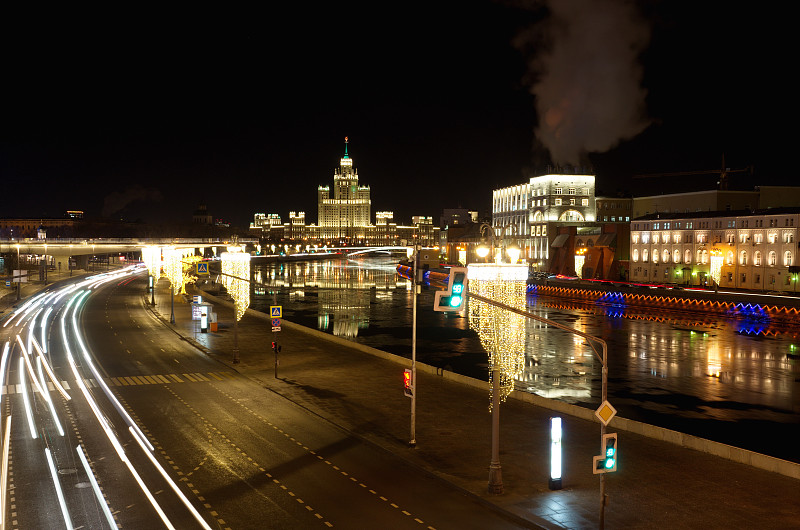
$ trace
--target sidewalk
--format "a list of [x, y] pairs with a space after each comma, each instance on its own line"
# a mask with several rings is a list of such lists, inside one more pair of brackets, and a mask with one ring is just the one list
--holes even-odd
[[[167, 283], [158, 283], [154, 313], [204, 352], [277, 393], [357, 435], [392, 452], [490, 504], [544, 528], [598, 528], [600, 504], [599, 476], [591, 473], [592, 456], [599, 453], [599, 423], [564, 415], [564, 459], [563, 490], [548, 490], [550, 410], [512, 399], [501, 405], [501, 461], [505, 494], [487, 494], [491, 438], [488, 391], [456, 383], [419, 371], [415, 449], [408, 446], [410, 431], [410, 400], [402, 394], [402, 365], [329, 340], [299, 326], [284, 323], [280, 332], [272, 333], [269, 320], [246, 314], [237, 327], [241, 363], [232, 365], [233, 330], [231, 306], [211, 300], [222, 325], [217, 333], [199, 333], [198, 323], [191, 320], [190, 304], [175, 300], [175, 325], [169, 324], [170, 308]], [[608, 501], [605, 517], [607, 528], [800, 528], [800, 481], [613, 428], [608, 432], [619, 432], [619, 471], [606, 475]], [[276, 379], [275, 356], [269, 346], [276, 339], [282, 347]]]

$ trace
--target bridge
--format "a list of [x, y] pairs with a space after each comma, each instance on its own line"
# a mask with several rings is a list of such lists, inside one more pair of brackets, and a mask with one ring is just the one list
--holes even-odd
[[[59, 270], [76, 269], [88, 269], [89, 259], [99, 259], [110, 264], [120, 263], [119, 255], [125, 255], [139, 260], [142, 248], [150, 245], [167, 247], [172, 246], [182, 248], [211, 249], [216, 256], [233, 242], [209, 238], [109, 238], [87, 239], [31, 239], [0, 240], [0, 256], [10, 257], [16, 254], [17, 258], [32, 255], [37, 257], [36, 262], [44, 256], [49, 256], [54, 266]], [[258, 238], [238, 238], [237, 244], [258, 244]], [[13, 268], [6, 265], [6, 270]]]
[[409, 247], [405, 246], [383, 246], [381, 247], [357, 247], [335, 248], [330, 250], [339, 250], [347, 252], [347, 256], [350, 257], [363, 254], [374, 253], [388, 253], [401, 251], [405, 253]]

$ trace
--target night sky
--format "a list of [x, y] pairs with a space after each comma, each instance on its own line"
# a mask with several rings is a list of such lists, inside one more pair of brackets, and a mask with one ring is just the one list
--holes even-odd
[[550, 2], [466, 2], [340, 3], [320, 9], [311, 4], [255, 11], [226, 8], [174, 12], [112, 8], [105, 11], [5, 14], [2, 25], [2, 114], [0, 118], [0, 217], [61, 217], [67, 209], [83, 209], [87, 215], [147, 222], [188, 222], [199, 203], [206, 203], [213, 216], [246, 227], [255, 212], [278, 213], [286, 220], [290, 210], [305, 210], [308, 222], [317, 222], [316, 187], [331, 184], [346, 137], [362, 183], [372, 188], [372, 211], [393, 210], [396, 222], [407, 223], [412, 215], [439, 216], [443, 208], [463, 207], [488, 213], [492, 189], [522, 182], [551, 163], [590, 165], [597, 175], [597, 195], [661, 193], [713, 187], [716, 177], [632, 179], [632, 175], [720, 168], [723, 152], [731, 169], [754, 165], [754, 176], [739, 184], [797, 184], [792, 158], [795, 115], [789, 41], [794, 32], [787, 14], [761, 4], [673, 1], [554, 0]]

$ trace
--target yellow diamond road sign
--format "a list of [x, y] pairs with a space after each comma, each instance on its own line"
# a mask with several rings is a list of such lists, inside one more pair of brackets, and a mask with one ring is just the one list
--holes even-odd
[[606, 400], [600, 406], [595, 412], [595, 414], [600, 420], [606, 426], [616, 414], [617, 412], [615, 408]]

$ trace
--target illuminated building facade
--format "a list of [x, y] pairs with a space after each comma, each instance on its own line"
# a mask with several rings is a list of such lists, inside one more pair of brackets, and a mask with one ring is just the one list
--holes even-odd
[[748, 210], [652, 214], [635, 219], [631, 222], [630, 267], [630, 279], [635, 282], [671, 283], [691, 285], [713, 285], [712, 276], [719, 275], [719, 286], [725, 288], [738, 288], [758, 290], [797, 291], [798, 228], [800, 224], [800, 207], [783, 207], [752, 211]]
[[359, 186], [357, 172], [347, 151], [348, 142], [345, 137], [345, 152], [340, 161], [340, 167], [335, 170], [333, 190], [328, 186], [318, 186], [318, 224], [308, 224], [305, 212], [289, 212], [289, 223], [282, 223], [280, 215], [273, 213], [256, 213], [250, 225], [250, 233], [258, 236], [267, 244], [292, 244], [296, 249], [299, 242], [301, 249], [310, 246], [386, 246], [409, 245], [416, 243], [426, 246], [438, 246], [440, 228], [433, 225], [432, 216], [414, 216], [411, 224], [398, 226], [391, 211], [376, 211], [374, 224], [370, 223], [371, 203], [369, 186]]
[[512, 240], [522, 248], [521, 257], [541, 270], [548, 270], [553, 249], [563, 246], [566, 242], [566, 234], [558, 234], [560, 227], [593, 225], [596, 219], [595, 176], [579, 170], [573, 172], [549, 172], [544, 175], [532, 177], [527, 183], [494, 190], [492, 200], [492, 225], [497, 236]]
[[340, 161], [340, 167], [334, 171], [334, 183], [332, 193], [329, 186], [318, 186], [318, 224], [320, 228], [320, 237], [327, 239], [352, 241], [365, 239], [367, 230], [370, 225], [370, 217], [371, 203], [369, 186], [359, 186], [357, 170], [353, 166], [353, 159], [347, 154], [347, 138], [345, 138], [345, 152]]

